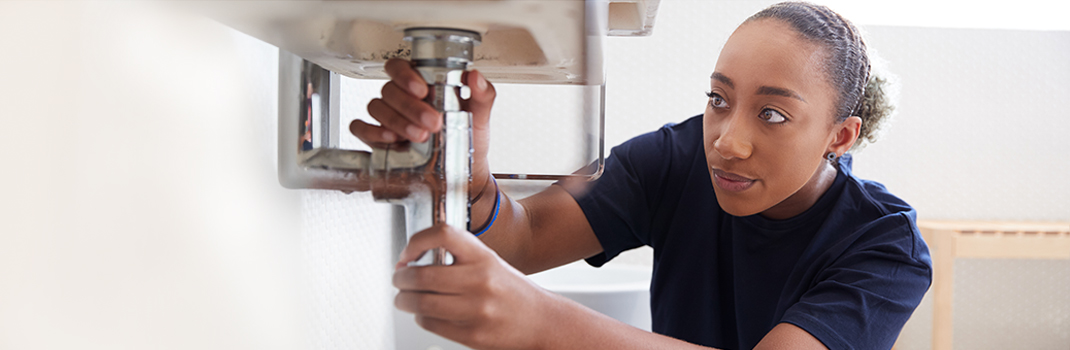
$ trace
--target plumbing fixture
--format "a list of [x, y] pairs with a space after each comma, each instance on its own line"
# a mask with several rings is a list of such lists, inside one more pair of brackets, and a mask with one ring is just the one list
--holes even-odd
[[[445, 22], [456, 27], [396, 27], [417, 22], [395, 17], [373, 30], [368, 18], [337, 20], [326, 26], [322, 21], [275, 21], [273, 25], [250, 25], [248, 20], [230, 22], [280, 44], [279, 65], [279, 180], [287, 188], [310, 188], [348, 191], [371, 191], [375, 200], [404, 205], [406, 237], [440, 221], [459, 228], [468, 226], [468, 190], [471, 144], [470, 115], [460, 110], [461, 76], [479, 53], [484, 65], [480, 68], [490, 79], [532, 81], [592, 86], [599, 89], [598, 102], [604, 95], [600, 55], [604, 16], [599, 9], [600, 2], [528, 2], [507, 1], [499, 3], [478, 2], [482, 5], [522, 7], [542, 18], [512, 14], [488, 23], [492, 11], [443, 9], [464, 19]], [[371, 57], [367, 53], [378, 49], [411, 60], [429, 85], [428, 103], [443, 113], [444, 129], [425, 142], [371, 146], [371, 152], [338, 149], [342, 126], [339, 117], [340, 74], [361, 77], [374, 76], [388, 55], [379, 55], [377, 60], [356, 58], [340, 63], [338, 57]], [[319, 49], [299, 39], [312, 39], [296, 27], [313, 27], [327, 40]], [[538, 34], [541, 44], [522, 41], [510, 43], [510, 39], [523, 38], [518, 32]], [[446, 263], [449, 257], [444, 251], [437, 250], [428, 256], [432, 263]], [[407, 41], [411, 44], [386, 51], [380, 47], [393, 40]], [[495, 174], [507, 178], [555, 178], [547, 175]], [[601, 149], [590, 145], [601, 140], [601, 132], [597, 138], [589, 137], [587, 149], [598, 150], [598, 165], [602, 160]], [[489, 38], [497, 48], [479, 51], [476, 45]], [[547, 21], [571, 14], [584, 20]], [[591, 174], [555, 176], [592, 178], [601, 172]], [[597, 102], [592, 109], [601, 118], [602, 103]], [[363, 6], [381, 6], [381, 2], [356, 2]], [[363, 41], [353, 37], [359, 34], [374, 37]], [[376, 15], [391, 18], [388, 10]], [[470, 16], [482, 16], [477, 22]], [[597, 128], [603, 125], [599, 118]]]
[[[460, 108], [461, 76], [472, 61], [473, 47], [481, 41], [478, 33], [452, 28], [411, 28], [404, 30], [405, 40], [411, 42], [411, 59], [415, 68], [429, 85], [429, 92], [424, 101], [443, 114], [443, 129], [431, 135], [427, 141], [373, 146], [371, 152], [336, 149], [337, 129], [337, 113], [329, 113], [337, 107], [338, 75], [283, 51], [280, 57], [280, 89], [301, 89], [296, 102], [292, 97], [279, 101], [284, 112], [298, 104], [306, 131], [295, 133], [280, 127], [280, 157], [297, 155], [295, 161], [307, 168], [307, 172], [287, 173], [294, 168], [280, 167], [280, 180], [288, 188], [322, 188], [349, 191], [371, 191], [375, 200], [405, 205], [406, 231], [411, 234], [440, 222], [457, 227], [466, 227], [468, 223], [468, 185], [471, 175], [471, 115]], [[316, 129], [329, 134], [317, 138], [322, 144], [312, 145], [314, 137], [296, 142], [296, 136], [309, 134]], [[449, 263], [445, 250], [436, 249], [431, 256], [433, 264]], [[280, 113], [280, 126], [292, 121], [289, 113]], [[279, 159], [286, 163], [292, 159]]]
[[[428, 141], [421, 143], [410, 143], [404, 146], [411, 151], [402, 155], [417, 155], [414, 158], [383, 156], [382, 182], [373, 182], [372, 187], [373, 196], [378, 200], [399, 201], [405, 205], [409, 232], [420, 230], [422, 225], [430, 226], [441, 222], [456, 227], [467, 227], [469, 220], [469, 195], [468, 186], [471, 177], [472, 147], [471, 114], [460, 109], [460, 92], [462, 75], [472, 61], [473, 49], [480, 39], [480, 34], [468, 31], [443, 28], [411, 28], [405, 30], [405, 39], [412, 42], [412, 61], [415, 68], [429, 85], [429, 91], [425, 101], [443, 114], [444, 121], [442, 130], [431, 135]], [[448, 264], [446, 250], [437, 247], [432, 254], [432, 264]], [[430, 225], [426, 217], [428, 200], [410, 200], [421, 197], [430, 199]], [[417, 191], [427, 191], [418, 195], [412, 195]], [[416, 174], [418, 178], [408, 178]]]
[[[391, 57], [412, 59], [411, 49], [404, 44], [405, 28], [452, 28], [480, 34], [482, 44], [474, 49], [472, 61], [488, 79], [497, 83], [559, 84], [584, 86], [585, 104], [580, 112], [588, 118], [581, 126], [585, 134], [580, 159], [602, 163], [605, 149], [602, 135], [604, 88], [601, 39], [606, 35], [643, 36], [650, 34], [660, 0], [589, 0], [581, 1], [537, 0], [465, 0], [401, 1], [336, 0], [332, 1], [197, 2], [200, 11], [231, 27], [280, 47], [280, 74], [293, 76], [280, 78], [280, 115], [288, 114], [292, 118], [303, 105], [307, 108], [298, 112], [298, 130], [293, 130], [293, 121], [280, 121], [279, 179], [285, 187], [354, 190], [368, 190], [367, 184], [357, 180], [361, 175], [348, 170], [364, 167], [369, 158], [338, 150], [339, 130], [344, 130], [338, 119], [339, 74], [355, 78], [386, 78], [382, 64]], [[533, 179], [596, 178], [600, 173], [600, 166], [585, 174], [495, 174], [496, 178]], [[295, 141], [283, 132], [302, 132], [304, 139]], [[294, 155], [290, 146], [299, 142], [304, 146]]]
[[[606, 35], [649, 35], [659, 0], [516, 1], [384, 1], [352, 0], [330, 1], [222, 2], [209, 4], [209, 15], [230, 26], [279, 47], [279, 182], [286, 187], [372, 192], [376, 200], [405, 205], [407, 236], [440, 221], [462, 228], [468, 224], [467, 189], [470, 170], [470, 116], [459, 109], [460, 76], [473, 64], [491, 81], [575, 85], [584, 86], [584, 115], [600, 118], [581, 124], [586, 132], [584, 159], [597, 161], [591, 172], [577, 175], [551, 174], [493, 174], [498, 178], [525, 179], [594, 179], [600, 174], [604, 151], [603, 133], [604, 85], [601, 39]], [[355, 78], [385, 78], [383, 63], [391, 57], [411, 59], [432, 90], [427, 101], [443, 112], [444, 128], [427, 142], [371, 146], [371, 153], [340, 149], [339, 91], [341, 74]], [[436, 261], [442, 263], [447, 257], [439, 251]]]

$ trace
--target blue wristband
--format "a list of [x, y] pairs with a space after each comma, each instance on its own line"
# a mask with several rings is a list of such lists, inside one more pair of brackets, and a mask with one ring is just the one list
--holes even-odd
[[495, 189], [496, 195], [494, 204], [494, 208], [491, 216], [489, 219], [478, 232], [473, 234], [477, 237], [481, 235], [487, 231], [494, 223], [498, 214], [500, 207], [501, 193], [495, 179], [493, 177], [491, 178], [495, 185]]

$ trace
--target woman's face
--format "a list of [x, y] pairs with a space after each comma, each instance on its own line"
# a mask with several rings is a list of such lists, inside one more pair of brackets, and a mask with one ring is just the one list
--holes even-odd
[[829, 83], [823, 68], [825, 53], [821, 47], [801, 37], [786, 23], [773, 19], [764, 19], [743, 24], [733, 33], [722, 50], [711, 78], [711, 93], [704, 115], [704, 147], [711, 177], [720, 206], [728, 213], [739, 217], [761, 213], [772, 218], [781, 219], [796, 215], [811, 206], [825, 189], [813, 190], [823, 183], [827, 186], [831, 181], [818, 179], [820, 174], [827, 178], [829, 169], [836, 173], [823, 158], [836, 141], [837, 129], [832, 116], [837, 95]]

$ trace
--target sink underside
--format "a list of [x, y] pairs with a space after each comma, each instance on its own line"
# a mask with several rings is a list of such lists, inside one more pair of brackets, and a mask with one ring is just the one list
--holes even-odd
[[[333, 71], [354, 78], [387, 78], [381, 66], [390, 58], [410, 58], [409, 43], [403, 40], [403, 29], [413, 27], [441, 27], [471, 30], [482, 34], [482, 43], [475, 48], [473, 67], [495, 82], [598, 85], [602, 83], [601, 41], [607, 30], [607, 2], [546, 0], [448, 1], [280, 1], [262, 2], [240, 1], [212, 3], [205, 8], [212, 17], [227, 25], [286, 50]], [[633, 27], [638, 15], [634, 7], [613, 6], [629, 10], [625, 17]], [[637, 30], [616, 30], [627, 35], [644, 35], [643, 21]]]

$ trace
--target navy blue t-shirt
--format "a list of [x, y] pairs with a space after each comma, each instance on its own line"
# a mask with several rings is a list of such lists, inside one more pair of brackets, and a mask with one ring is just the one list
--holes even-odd
[[613, 149], [606, 161], [605, 173], [583, 194], [573, 193], [605, 251], [586, 260], [598, 267], [625, 250], [647, 245], [654, 249], [651, 300], [653, 331], [696, 344], [725, 349], [752, 349], [775, 325], [784, 322], [803, 328], [831, 349], [888, 349], [930, 285], [931, 263], [928, 250], [915, 224], [915, 210], [874, 181], [861, 180], [851, 174], [849, 154], [840, 159], [836, 181], [812, 208], [788, 220], [772, 220], [756, 215], [735, 218], [718, 206], [703, 150], [701, 115], [635, 138]]

